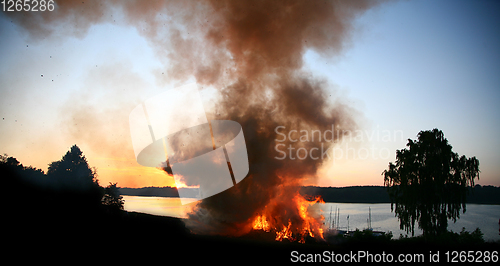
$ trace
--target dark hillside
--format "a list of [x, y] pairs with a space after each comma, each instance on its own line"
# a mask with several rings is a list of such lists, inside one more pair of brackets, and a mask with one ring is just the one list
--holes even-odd
[[[390, 203], [390, 199], [384, 186], [364, 186], [342, 187], [325, 187], [307, 186], [300, 189], [300, 194], [313, 196], [320, 195], [325, 202], [352, 203]], [[473, 189], [470, 189], [467, 199], [467, 203], [478, 204], [500, 204], [500, 187], [476, 185]], [[121, 195], [140, 196], [173, 197], [178, 197], [179, 195], [176, 187], [145, 187], [141, 188], [119, 188]], [[195, 189], [185, 188], [181, 188], [194, 195], [196, 194]]]
[[340, 188], [330, 187], [319, 187], [309, 186], [301, 188], [301, 194], [312, 195], [320, 195], [325, 202], [352, 203], [390, 203], [389, 197], [384, 187], [378, 186], [366, 186], [344, 187]]
[[[300, 189], [302, 195], [320, 195], [325, 202], [352, 203], [390, 203], [390, 199], [384, 186], [363, 186], [343, 187], [339, 188], [333, 187], [323, 187], [307, 186]], [[476, 185], [474, 188], [470, 188], [467, 198], [467, 203], [474, 204], [500, 204], [500, 187]]]

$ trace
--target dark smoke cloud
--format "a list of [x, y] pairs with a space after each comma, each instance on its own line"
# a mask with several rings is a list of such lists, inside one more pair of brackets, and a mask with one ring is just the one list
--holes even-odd
[[[188, 224], [195, 231], [236, 235], [248, 232], [253, 218], [265, 208], [277, 208], [273, 211], [281, 221], [277, 224], [286, 224], [294, 210], [290, 206], [290, 201], [297, 192], [295, 188], [307, 177], [315, 175], [322, 162], [308, 157], [304, 160], [277, 160], [275, 148], [277, 136], [274, 130], [278, 126], [284, 126], [289, 129], [315, 129], [324, 130], [333, 124], [337, 129], [352, 130], [356, 125], [353, 117], [345, 105], [331, 105], [325, 90], [328, 84], [301, 70], [303, 65], [303, 56], [307, 49], [313, 49], [324, 55], [335, 55], [341, 52], [349, 38], [351, 23], [355, 15], [367, 9], [372, 2], [360, 1], [327, 1], [323, 2], [307, 1], [215, 1], [210, 3], [215, 11], [216, 21], [205, 36], [204, 40], [213, 45], [217, 59], [210, 70], [205, 72], [195, 72], [197, 79], [214, 83], [222, 80], [221, 97], [219, 105], [222, 118], [237, 121], [242, 125], [247, 145], [250, 165], [250, 171], [248, 177], [231, 189], [202, 201], [191, 215]], [[295, 148], [304, 147], [307, 151], [322, 144], [318, 141], [311, 142], [292, 143], [286, 140], [285, 145], [293, 144]], [[283, 215], [289, 207], [288, 216]]]
[[[85, 33], [93, 24], [109, 22], [120, 13], [125, 23], [133, 26], [154, 45], [158, 55], [164, 60], [169, 79], [184, 80], [194, 76], [199, 84], [215, 86], [220, 92], [219, 102], [209, 119], [225, 119], [237, 121], [242, 125], [247, 147], [250, 166], [249, 176], [232, 188], [202, 201], [190, 216], [188, 224], [194, 232], [229, 234], [242, 234], [248, 231], [251, 219], [268, 205], [284, 207], [296, 191], [292, 186], [299, 185], [307, 177], [314, 176], [323, 162], [309, 157], [303, 160], [277, 160], [275, 148], [277, 136], [275, 130], [276, 126], [284, 126], [288, 129], [327, 130], [334, 124], [336, 129], [351, 130], [356, 127], [354, 114], [347, 106], [334, 102], [326, 91], [328, 83], [303, 70], [303, 56], [309, 48], [324, 56], [335, 56], [341, 53], [350, 42], [353, 20], [360, 14], [380, 2], [368, 1], [214, 1], [201, 2], [191, 1], [70, 1], [58, 1], [55, 12], [14, 12], [8, 15], [20, 25], [30, 32], [32, 37], [58, 35], [57, 27], [63, 23], [65, 31], [78, 36]], [[319, 140], [307, 142], [292, 143], [287, 140], [284, 145], [293, 144], [295, 148], [303, 147], [309, 150], [322, 144]], [[335, 139], [343, 137], [335, 133]]]

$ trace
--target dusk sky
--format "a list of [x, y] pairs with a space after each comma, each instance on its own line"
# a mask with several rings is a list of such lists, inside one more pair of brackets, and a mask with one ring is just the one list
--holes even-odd
[[[500, 3], [496, 1], [413, 1], [388, 2], [369, 9], [356, 18], [351, 35], [342, 53], [332, 56], [326, 56], [313, 50], [305, 51], [303, 69], [327, 82], [332, 104], [345, 104], [357, 123], [358, 135], [336, 146], [339, 157], [326, 161], [311, 185], [330, 186], [383, 185], [382, 173], [395, 158], [396, 150], [404, 148], [408, 138], [416, 139], [419, 131], [437, 128], [442, 130], [456, 153], [470, 157], [475, 156], [479, 159], [481, 174], [477, 184], [500, 186], [500, 51]], [[167, 75], [169, 61], [158, 44], [145, 37], [142, 23], [130, 24], [118, 7], [103, 19], [81, 30], [73, 30], [72, 25], [63, 23], [51, 26], [52, 32], [29, 33], [5, 12], [0, 13], [0, 153], [15, 157], [22, 163], [46, 170], [49, 163], [60, 159], [73, 144], [77, 144], [87, 157], [90, 165], [96, 167], [101, 185], [117, 182], [119, 187], [174, 186], [174, 180], [161, 170], [141, 166], [136, 162], [129, 130], [129, 115], [133, 108], [147, 99], [174, 87], [197, 80], [193, 77], [186, 79], [177, 79]], [[210, 97], [210, 90], [205, 90], [206, 97]], [[330, 125], [325, 125], [324, 130], [330, 129]]]

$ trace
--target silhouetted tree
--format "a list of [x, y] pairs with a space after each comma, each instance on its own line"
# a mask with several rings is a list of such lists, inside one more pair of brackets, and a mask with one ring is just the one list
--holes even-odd
[[[0, 156], [0, 175], [2, 179], [2, 185], [6, 188], [10, 188], [18, 185], [21, 180], [19, 174], [22, 167], [17, 159], [13, 157], [9, 157], [6, 153]], [[12, 189], [6, 191], [12, 193]], [[3, 197], [4, 193], [1, 193]]]
[[395, 164], [389, 163], [388, 169], [383, 172], [384, 178], [384, 183], [388, 190], [391, 201], [391, 210], [395, 212], [400, 222], [400, 228], [410, 232], [414, 235], [415, 222], [418, 221], [418, 227], [422, 229], [424, 235], [434, 235], [443, 233], [447, 231], [447, 219], [451, 219], [455, 222], [460, 216], [460, 210], [466, 211], [466, 197], [468, 190], [467, 186], [473, 187], [475, 178], [479, 178], [479, 162], [475, 157], [467, 158], [451, 151], [452, 147], [444, 136], [443, 132], [437, 129], [426, 131], [420, 131], [418, 135], [418, 141], [408, 140], [407, 149], [397, 150]]
[[49, 165], [47, 174], [49, 178], [53, 178], [62, 184], [64, 189], [83, 190], [87, 190], [99, 187], [96, 170], [89, 167], [87, 160], [80, 149], [77, 145], [73, 145], [67, 153], [63, 156], [61, 160], [53, 162]]
[[15, 158], [14, 157], [10, 157], [6, 154], [2, 155], [0, 155], [0, 163], [7, 166], [11, 166], [15, 167], [20, 165], [22, 166], [19, 161]]
[[110, 183], [104, 190], [104, 195], [102, 199], [102, 201], [103, 205], [107, 206], [109, 210], [114, 211], [123, 210], [124, 208], [124, 201], [117, 187], [117, 183]]
[[0, 166], [2, 169], [0, 170], [5, 177], [10, 180], [3, 180], [4, 184], [7, 182], [13, 182], [34, 183], [39, 184], [44, 181], [45, 176], [44, 171], [35, 167], [30, 166], [26, 167], [21, 164], [15, 157], [10, 157], [6, 154], [0, 156]]
[[54, 193], [50, 195], [52, 201], [54, 201], [54, 210], [57, 215], [62, 215], [71, 219], [78, 220], [82, 218], [89, 219], [98, 216], [102, 206], [101, 200], [103, 196], [103, 188], [99, 186], [95, 168], [91, 168], [88, 163], [86, 158], [78, 146], [73, 145], [67, 153], [63, 156], [61, 160], [53, 162], [49, 165], [47, 176], [48, 182], [53, 184]]

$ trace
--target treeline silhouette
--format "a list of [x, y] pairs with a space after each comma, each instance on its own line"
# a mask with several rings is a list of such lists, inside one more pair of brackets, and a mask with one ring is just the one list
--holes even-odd
[[[352, 203], [391, 203], [386, 187], [380, 186], [363, 186], [341, 187], [326, 187], [308, 186], [306, 187], [302, 187], [300, 191], [302, 195], [312, 195], [310, 196], [320, 195], [325, 202]], [[500, 187], [490, 186], [484, 186], [476, 185], [476, 186], [468, 188], [468, 194], [466, 202], [473, 204], [500, 204]]]
[[[362, 186], [340, 187], [329, 187], [305, 186], [300, 188], [301, 195], [316, 196], [321, 196], [325, 202], [350, 203], [390, 203], [390, 199], [386, 188], [382, 186]], [[475, 185], [475, 187], [469, 188], [469, 193], [467, 199], [467, 203], [480, 204], [500, 204], [500, 187]], [[119, 188], [118, 189], [122, 195], [137, 196], [173, 197], [180, 197], [176, 187], [165, 187]], [[188, 188], [180, 188], [187, 191], [191, 190], [193, 195], [197, 194], [196, 189]]]
[[184, 197], [191, 197], [196, 198], [199, 194], [199, 188], [190, 188], [186, 187], [180, 188], [165, 186], [167, 187], [150, 187], [134, 188], [130, 188], [126, 187], [117, 189], [122, 195], [137, 196], [144, 196], [167, 197], [179, 197], [179, 190]]
[[7, 243], [43, 243], [48, 240], [61, 240], [54, 245], [70, 243], [79, 245], [85, 243], [81, 239], [91, 242], [97, 240], [115, 241], [114, 239], [131, 240], [151, 235], [167, 236], [176, 238], [186, 235], [187, 231], [183, 223], [177, 219], [166, 217], [159, 217], [137, 213], [128, 213], [123, 210], [124, 201], [118, 190], [116, 183], [103, 187], [99, 183], [96, 169], [89, 166], [87, 160], [78, 146], [74, 145], [60, 160], [50, 163], [46, 174], [40, 169], [30, 166], [25, 166], [15, 158], [7, 155], [0, 155], [0, 175], [3, 181], [2, 190], [2, 217], [5, 222], [4, 228], [11, 232], [6, 237]]
[[[110, 216], [115, 215], [123, 209], [123, 201], [117, 192], [116, 184], [111, 184], [105, 188], [99, 185], [96, 170], [89, 166], [87, 160], [79, 148], [75, 145], [58, 161], [52, 162], [49, 166], [47, 173], [40, 169], [30, 166], [25, 166], [15, 158], [4, 154], [0, 158], [0, 171], [3, 179], [4, 189], [2, 195], [6, 213], [11, 226], [33, 234], [51, 231], [80, 232], [82, 233], [91, 228], [98, 218], [106, 214]], [[103, 202], [103, 198], [109, 199]]]
[[125, 187], [123, 188], [119, 188], [119, 190], [122, 195], [139, 196], [144, 196], [165, 197], [179, 197], [179, 195], [178, 191], [176, 187], [172, 187], [166, 186], [168, 187], [153, 187], [131, 188]]

